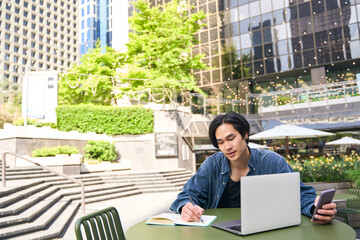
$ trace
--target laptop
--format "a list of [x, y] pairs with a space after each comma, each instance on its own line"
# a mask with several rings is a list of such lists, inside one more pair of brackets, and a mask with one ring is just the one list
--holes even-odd
[[212, 224], [211, 226], [240, 235], [245, 235], [292, 226], [299, 225], [301, 221], [300, 192], [300, 176], [298, 172], [293, 172], [291, 173], [272, 174], [266, 175], [247, 176], [241, 178], [240, 198], [241, 204], [241, 220], [230, 221]]

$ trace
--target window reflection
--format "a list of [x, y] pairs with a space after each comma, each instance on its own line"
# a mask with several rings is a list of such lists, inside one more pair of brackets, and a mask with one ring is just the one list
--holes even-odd
[[260, 18], [261, 20], [260, 16], [259, 16], [252, 18], [250, 21], [250, 25], [252, 30], [260, 29], [260, 22], [261, 22]]
[[250, 35], [248, 32], [247, 34], [243, 34], [240, 36], [241, 40], [241, 47], [244, 48], [250, 48], [251, 46], [251, 42]]
[[328, 28], [330, 28], [337, 27], [341, 25], [341, 16], [340, 9], [334, 9], [336, 10], [328, 11], [327, 17], [328, 21]]
[[264, 54], [266, 58], [274, 56], [274, 47], [272, 43], [268, 44], [265, 44], [264, 47]]
[[250, 29], [249, 27], [250, 21], [249, 23], [249, 19], [241, 21], [240, 22], [240, 34], [248, 33]]
[[303, 18], [299, 19], [299, 28], [300, 34], [308, 34], [313, 32], [313, 30], [311, 22], [311, 17], [305, 17], [307, 18]]
[[304, 67], [307, 67], [315, 65], [315, 63], [316, 63], [314, 50], [313, 49], [311, 50], [303, 51]]
[[318, 64], [323, 64], [328, 63], [330, 62], [330, 58], [329, 47], [321, 47], [323, 48], [318, 48], [316, 52]]
[[315, 32], [320, 31], [327, 30], [327, 24], [326, 26], [327, 20], [326, 14], [327, 13], [324, 12], [314, 15], [313, 16], [314, 21], [313, 19], [314, 30]]
[[283, 41], [279, 41], [275, 43], [276, 47], [276, 54], [279, 55], [283, 55], [288, 53], [288, 51], [287, 40], [281, 40]]
[[277, 57], [277, 63], [278, 71], [281, 72], [289, 70], [289, 59], [288, 55], [285, 55]]
[[265, 61], [265, 65], [266, 69], [265, 69], [267, 74], [272, 73], [276, 72], [275, 71], [275, 58], [267, 58]]
[[344, 30], [344, 35], [345, 41], [354, 40], [359, 39], [359, 35], [358, 24], [351, 24], [353, 25], [345, 26], [344, 27], [343, 32]]
[[256, 2], [253, 2], [249, 4], [249, 8], [251, 9], [250, 13], [250, 17], [252, 17], [260, 15], [260, 5], [259, 1], [254, 1]]
[[279, 10], [274, 12], [273, 11], [273, 15], [274, 25], [282, 24], [285, 20], [284, 19], [284, 12], [283, 10]]
[[262, 59], [263, 57], [263, 47], [262, 45], [260, 46], [254, 47], [253, 50], [253, 56], [254, 60]]
[[337, 61], [341, 61], [345, 59], [344, 54], [343, 44], [339, 44], [331, 46], [332, 61], [336, 62]]
[[324, 2], [323, 0], [318, 0], [320, 1], [311, 1], [312, 9], [312, 10], [315, 16], [317, 14], [325, 11], [325, 7]]
[[283, 0], [272, 0], [272, 5], [273, 11], [275, 11], [279, 9], [283, 9], [284, 8], [284, 4]]
[[325, 45], [328, 45], [328, 32], [326, 31], [321, 31], [323, 32], [319, 32], [315, 33], [315, 41], [316, 47], [321, 47]]
[[308, 2], [301, 4], [298, 5], [299, 11], [299, 16], [300, 18], [310, 16], [311, 14], [310, 7], [310, 3]]
[[337, 28], [329, 30], [329, 35], [331, 45], [332, 44], [341, 43], [343, 42], [342, 29], [340, 26], [339, 28]]
[[254, 46], [261, 44], [262, 44], [261, 31], [253, 31], [252, 34], [252, 42]]
[[263, 37], [264, 43], [268, 43], [273, 41], [272, 37], [271, 28], [266, 28], [268, 29], [264, 29], [263, 32]]
[[260, 61], [255, 61], [254, 64], [254, 74], [257, 75], [263, 75], [264, 73], [264, 64], [262, 60]]
[[270, 0], [262, 0], [260, 1], [261, 9], [262, 13], [267, 13], [272, 11], [272, 5]]
[[301, 37], [302, 48], [303, 50], [310, 49], [314, 48], [313, 36], [312, 34], [310, 35], [306, 35]]
[[351, 57], [354, 59], [359, 58], [360, 58], [360, 45], [359, 41], [354, 41], [350, 42]]
[[275, 41], [276, 40], [282, 40], [287, 38], [286, 31], [286, 26], [284, 25], [280, 25], [273, 27], [273, 31]]
[[243, 6], [238, 7], [239, 11], [239, 19], [240, 21], [245, 19], [249, 18], [249, 5], [247, 4], [245, 5], [241, 5]]
[[293, 57], [294, 69], [301, 68], [302, 68], [302, 58], [301, 53], [293, 53]]
[[270, 13], [262, 15], [262, 27], [264, 28], [269, 27], [273, 25], [273, 20], [272, 13]]

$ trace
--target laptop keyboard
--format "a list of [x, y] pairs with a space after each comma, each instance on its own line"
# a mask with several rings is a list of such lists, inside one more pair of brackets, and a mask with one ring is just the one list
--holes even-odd
[[232, 226], [226, 227], [232, 230], [238, 231], [241, 232], [241, 225], [236, 225]]

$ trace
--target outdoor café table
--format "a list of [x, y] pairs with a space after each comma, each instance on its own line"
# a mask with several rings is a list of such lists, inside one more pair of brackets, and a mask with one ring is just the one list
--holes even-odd
[[[138, 223], [130, 228], [125, 235], [127, 240], [201, 240], [222, 240], [243, 239], [250, 240], [259, 239], [294, 240], [300, 239], [305, 240], [310, 240], [314, 239], [319, 240], [354, 240], [356, 236], [355, 231], [348, 225], [335, 219], [331, 224], [323, 225], [318, 225], [311, 222], [310, 218], [302, 215], [301, 218], [301, 224], [298, 226], [279, 229], [245, 236], [239, 236], [210, 226], [208, 227], [172, 226], [146, 225], [144, 221]], [[240, 208], [227, 208], [225, 209], [207, 209], [204, 214], [217, 216], [213, 223], [240, 219]]]

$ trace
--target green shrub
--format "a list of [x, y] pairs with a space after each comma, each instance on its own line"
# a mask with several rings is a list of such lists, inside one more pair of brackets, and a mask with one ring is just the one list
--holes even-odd
[[50, 147], [52, 148], [46, 147], [42, 148], [33, 150], [32, 153], [32, 157], [46, 157], [55, 156], [58, 154], [68, 154], [68, 155], [72, 154], [76, 154], [79, 152], [77, 148], [73, 146], [59, 146], [55, 147]]
[[89, 159], [96, 159], [102, 161], [112, 161], [116, 160], [117, 156], [116, 152], [115, 145], [107, 141], [95, 141], [91, 140], [89, 141], [88, 141], [84, 149], [85, 153], [85, 157]]
[[[34, 126], [38, 127], [48, 126], [52, 128], [57, 128], [57, 124], [56, 123], [40, 122], [39, 120], [35, 119], [30, 119], [28, 118], [27, 124], [30, 125], [36, 125]], [[13, 124], [17, 126], [24, 126], [24, 118], [18, 118]]]
[[132, 134], [137, 134], [152, 133], [154, 122], [152, 110], [139, 107], [113, 107], [105, 106], [83, 105], [63, 106], [65, 105], [56, 107], [58, 129], [62, 131], [69, 131], [76, 130], [80, 132], [88, 132], [105, 133], [109, 135]]

